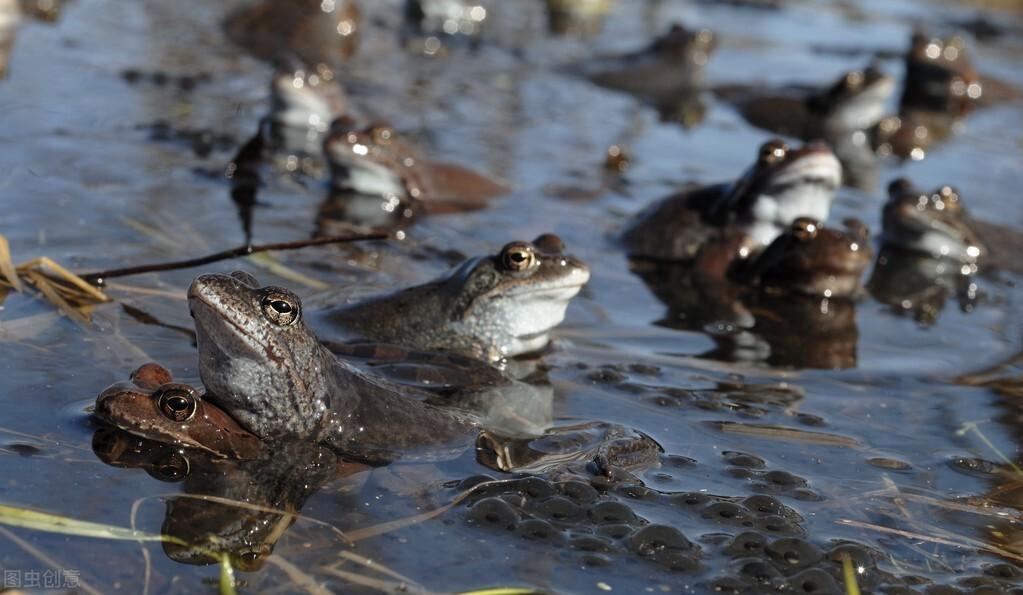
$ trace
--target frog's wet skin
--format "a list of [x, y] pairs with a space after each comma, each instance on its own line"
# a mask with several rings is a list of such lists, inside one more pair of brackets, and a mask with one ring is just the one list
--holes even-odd
[[537, 351], [548, 345], [550, 330], [562, 321], [569, 302], [589, 279], [589, 269], [582, 261], [565, 254], [562, 240], [551, 234], [545, 234], [531, 242], [513, 242], [505, 246], [498, 254], [470, 259], [444, 277], [428, 283], [326, 312], [324, 323], [341, 327], [355, 338], [394, 343], [421, 350], [447, 351], [491, 361]]
[[787, 229], [796, 218], [803, 216], [826, 221], [836, 190], [841, 185], [842, 169], [837, 158], [824, 143], [811, 142], [798, 149], [791, 149], [782, 141], [776, 139], [761, 145], [757, 161], [735, 182], [706, 186], [680, 192], [658, 201], [639, 214], [623, 233], [622, 240], [630, 257], [660, 261], [688, 261], [694, 258], [706, 243], [721, 239], [723, 235], [737, 231], [745, 236], [742, 249], [755, 251], [768, 244]]
[[367, 375], [353, 366], [337, 359], [308, 329], [302, 319], [301, 302], [291, 291], [276, 287], [259, 288], [254, 279], [242, 272], [232, 275], [202, 275], [189, 288], [189, 305], [196, 323], [200, 375], [207, 390], [207, 398], [224, 409], [245, 428], [263, 439], [287, 436], [314, 440], [365, 462], [384, 463], [419, 450], [431, 456], [463, 450], [466, 437], [475, 429], [476, 421], [466, 413], [441, 409], [416, 400], [416, 392]]
[[306, 66], [314, 69], [322, 65], [335, 70], [357, 51], [362, 23], [361, 12], [355, 0], [338, 0], [328, 3], [317, 0], [293, 0], [286, 2], [264, 0], [255, 4], [244, 5], [227, 16], [224, 27], [228, 37], [235, 43], [256, 57], [274, 63], [287, 63], [296, 59]]
[[379, 122], [360, 129], [351, 118], [342, 118], [334, 122], [324, 144], [324, 150], [331, 169], [331, 187], [370, 196], [379, 196], [394, 202], [389, 210], [394, 210], [402, 202], [413, 202], [428, 212], [451, 212], [484, 208], [490, 199], [508, 193], [509, 189], [505, 184], [458, 165], [424, 158], [410, 145], [401, 139], [390, 125]]
[[196, 389], [186, 384], [172, 382], [169, 372], [155, 364], [146, 364], [133, 373], [132, 383], [118, 383], [108, 388], [97, 398], [95, 414], [106, 422], [131, 433], [154, 440], [200, 450], [217, 456], [236, 459], [253, 458], [262, 451], [263, 446], [259, 438], [240, 427], [236, 421], [218, 407], [205, 401]]
[[845, 73], [832, 85], [823, 89], [797, 85], [784, 87], [765, 96], [760, 87], [724, 88], [717, 90], [717, 94], [734, 103], [746, 120], [755, 126], [772, 132], [805, 140], [833, 137], [871, 128], [884, 117], [888, 101], [895, 89], [895, 80], [872, 66], [861, 70], [855, 70]]

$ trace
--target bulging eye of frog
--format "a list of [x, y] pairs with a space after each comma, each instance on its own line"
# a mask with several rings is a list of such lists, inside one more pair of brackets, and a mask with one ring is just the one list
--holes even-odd
[[789, 149], [788, 145], [779, 139], [773, 139], [764, 143], [759, 150], [759, 158], [760, 163], [769, 165], [777, 162], [785, 157]]
[[794, 221], [791, 230], [792, 235], [801, 241], [808, 241], [814, 239], [823, 225], [819, 222], [810, 218], [801, 217]]
[[519, 272], [527, 270], [533, 267], [538, 262], [532, 247], [524, 242], [513, 242], [504, 247], [500, 254], [500, 264], [503, 269], [514, 272]]
[[300, 319], [301, 306], [297, 297], [290, 293], [279, 290], [271, 290], [261, 299], [261, 308], [265, 317], [273, 323], [279, 326], [288, 326], [293, 324]]
[[179, 422], [187, 421], [195, 415], [197, 408], [197, 402], [194, 390], [190, 386], [173, 383], [161, 386], [155, 394], [159, 409], [163, 415], [172, 421]]

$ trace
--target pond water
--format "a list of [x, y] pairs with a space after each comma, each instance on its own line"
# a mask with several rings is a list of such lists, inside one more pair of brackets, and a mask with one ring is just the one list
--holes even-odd
[[[1018, 277], [979, 278], [981, 298], [971, 309], [948, 302], [932, 324], [923, 324], [865, 295], [855, 305], [853, 325], [796, 342], [798, 353], [843, 349], [850, 367], [835, 371], [736, 361], [706, 331], [670, 328], [665, 307], [631, 269], [614, 235], [635, 211], [689, 182], [728, 181], [745, 168], [769, 134], [747, 125], [734, 109], [707, 94], [704, 119], [690, 128], [659, 120], [656, 110], [572, 75], [564, 65], [589, 55], [639, 47], [676, 20], [714, 30], [719, 44], [706, 69], [707, 84], [823, 83], [879, 54], [882, 68], [899, 79], [902, 53], [915, 25], [941, 32], [980, 15], [1001, 26], [1005, 35], [967, 43], [977, 69], [1023, 89], [1023, 6], [979, 8], [928, 1], [783, 2], [774, 10], [727, 3], [618, 0], [595, 38], [548, 35], [541, 3], [518, 0], [493, 4], [484, 43], [431, 58], [402, 50], [392, 29], [399, 8], [395, 2], [374, 2], [369, 32], [349, 73], [352, 101], [413, 135], [431, 154], [501, 176], [515, 191], [480, 212], [426, 217], [407, 230], [406, 240], [348, 248], [320, 247], [273, 254], [280, 267], [253, 258], [121, 279], [108, 288], [115, 301], [94, 308], [91, 325], [78, 325], [38, 297], [9, 293], [0, 310], [0, 503], [155, 533], [219, 531], [228, 547], [258, 534], [264, 548], [237, 550], [240, 588], [256, 592], [374, 592], [405, 582], [410, 592], [518, 586], [563, 593], [705, 592], [718, 589], [841, 591], [840, 552], [851, 553], [864, 591], [1006, 592], [1023, 584], [1023, 474], [1023, 411], [1018, 384], [967, 386], [953, 379], [1007, 361], [988, 378], [1022, 376]], [[177, 327], [192, 328], [184, 292], [196, 273], [241, 269], [307, 297], [324, 291], [397, 287], [433, 278], [451, 267], [450, 253], [476, 256], [545, 232], [556, 232], [593, 273], [541, 360], [512, 365], [538, 366], [558, 425], [598, 419], [643, 431], [665, 447], [660, 465], [616, 482], [575, 469], [533, 478], [493, 472], [467, 453], [448, 462], [396, 464], [333, 476], [316, 451], [245, 465], [219, 464], [105, 434], [87, 411], [98, 393], [145, 361], [159, 361], [186, 381], [198, 382], [195, 346]], [[219, 26], [231, 3], [73, 0], [54, 24], [28, 20], [19, 28], [7, 78], [0, 82], [0, 223], [16, 262], [44, 255], [78, 272], [193, 257], [239, 245], [245, 240], [222, 170], [265, 112], [271, 68], [229, 44]], [[831, 220], [856, 215], [877, 231], [887, 182], [905, 175], [925, 189], [952, 183], [977, 218], [1023, 228], [1023, 109], [1012, 100], [969, 115], [961, 132], [917, 161], [879, 160], [874, 185], [840, 190]], [[14, 529], [0, 529], [0, 566], [23, 580], [33, 571], [64, 569], [97, 592], [212, 592], [219, 570], [173, 548]], [[276, 173], [265, 178], [252, 224], [256, 244], [307, 238], [319, 230], [323, 184]], [[621, 180], [602, 191], [604, 151], [611, 143], [626, 146], [633, 163]], [[301, 517], [244, 512], [182, 494], [251, 500]], [[125, 70], [195, 77], [194, 89], [123, 77]], [[186, 131], [208, 131], [218, 138], [208, 152], [193, 150]], [[141, 309], [168, 326], [144, 324], [121, 304]], [[462, 497], [484, 475], [495, 481]], [[122, 447], [118, 466], [103, 462]], [[568, 187], [598, 191], [565, 196]]]

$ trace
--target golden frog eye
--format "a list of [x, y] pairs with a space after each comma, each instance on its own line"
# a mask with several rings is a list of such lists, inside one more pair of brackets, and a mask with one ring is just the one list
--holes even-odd
[[394, 131], [390, 126], [383, 124], [378, 124], [373, 126], [370, 132], [374, 143], [379, 145], [388, 144], [394, 139]]
[[805, 217], [800, 217], [793, 222], [791, 229], [792, 235], [801, 241], [808, 241], [814, 239], [823, 225], [818, 221]]
[[293, 293], [278, 289], [272, 289], [261, 299], [261, 307], [265, 317], [273, 323], [280, 326], [287, 326], [295, 323], [300, 318], [301, 306], [299, 299]]
[[194, 389], [188, 385], [176, 384], [167, 384], [160, 387], [155, 394], [158, 406], [162, 414], [172, 421], [177, 422], [183, 422], [189, 420], [195, 415], [197, 408], [197, 401]]
[[524, 242], [512, 242], [504, 247], [499, 256], [500, 265], [503, 269], [514, 272], [518, 272], [526, 270], [534, 266], [537, 261], [536, 256], [531, 245]]
[[758, 161], [763, 164], [773, 164], [784, 158], [789, 149], [788, 145], [780, 139], [775, 138], [766, 142], [760, 147], [759, 152]]

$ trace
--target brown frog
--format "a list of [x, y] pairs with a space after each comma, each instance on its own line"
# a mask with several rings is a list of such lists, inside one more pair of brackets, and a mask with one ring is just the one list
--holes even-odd
[[707, 29], [690, 30], [680, 24], [673, 24], [669, 30], [645, 47], [625, 54], [594, 57], [574, 65], [571, 70], [600, 86], [630, 94], [658, 109], [663, 119], [677, 121], [688, 128], [703, 120], [706, 108], [699, 96], [703, 70], [715, 47], [715, 36]]
[[660, 200], [641, 212], [622, 234], [622, 241], [631, 257], [659, 261], [691, 261], [707, 243], [720, 241], [725, 235], [740, 234], [744, 237], [744, 257], [768, 244], [789, 227], [796, 218], [806, 216], [825, 221], [842, 176], [841, 163], [824, 143], [810, 142], [799, 148], [791, 148], [780, 139], [773, 139], [759, 147], [757, 161], [735, 182], [710, 185], [682, 191]]
[[746, 283], [754, 284], [762, 291], [770, 294], [793, 293], [826, 298], [852, 298], [861, 290], [860, 279], [873, 257], [866, 226], [856, 219], [846, 219], [845, 231], [824, 227], [822, 223], [811, 218], [801, 217], [794, 221], [789, 231], [775, 239], [759, 256], [736, 267], [734, 277]]
[[206, 401], [193, 386], [173, 381], [169, 371], [155, 363], [148, 363], [138, 368], [131, 376], [131, 382], [113, 384], [97, 398], [95, 413], [101, 419], [127, 432], [161, 442], [198, 450], [220, 457], [239, 459], [254, 458], [262, 452], [263, 445], [259, 438], [244, 429], [228, 414], [212, 403]]
[[324, 149], [331, 171], [331, 187], [370, 196], [378, 196], [389, 200], [389, 210], [397, 209], [403, 203], [411, 203], [428, 212], [452, 212], [484, 208], [490, 199], [510, 192], [506, 184], [455, 164], [425, 158], [387, 123], [377, 122], [360, 128], [353, 119], [345, 117], [335, 121], [324, 143]]

